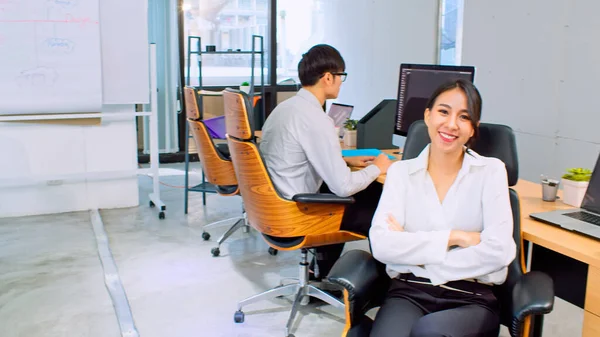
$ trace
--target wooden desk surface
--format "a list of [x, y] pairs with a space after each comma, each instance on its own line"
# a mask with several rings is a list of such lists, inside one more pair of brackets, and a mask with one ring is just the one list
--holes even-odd
[[[593, 239], [555, 226], [546, 224], [535, 220], [529, 217], [529, 213], [533, 213], [563, 209], [573, 208], [559, 200], [552, 202], [544, 202], [541, 198], [541, 188], [540, 184], [520, 179], [515, 188], [520, 198], [521, 203], [522, 223], [521, 221], [524, 239], [590, 265], [600, 267], [600, 240]], [[562, 196], [561, 190], [558, 195]]]

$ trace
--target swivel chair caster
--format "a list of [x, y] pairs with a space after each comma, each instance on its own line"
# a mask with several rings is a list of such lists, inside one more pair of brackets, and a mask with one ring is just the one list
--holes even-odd
[[234, 313], [234, 322], [237, 323], [243, 323], [244, 321], [244, 317], [245, 317], [244, 313], [240, 310], [239, 310]]

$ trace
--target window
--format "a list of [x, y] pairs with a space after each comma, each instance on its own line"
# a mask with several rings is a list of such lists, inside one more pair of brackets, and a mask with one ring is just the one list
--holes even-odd
[[[201, 40], [201, 51], [206, 51], [206, 45], [214, 45], [217, 51], [234, 51], [238, 49], [245, 51], [252, 51], [252, 35], [258, 35], [263, 37], [264, 55], [264, 74], [265, 84], [268, 84], [268, 66], [269, 62], [268, 45], [268, 2], [262, 7], [254, 6], [255, 0], [183, 0], [184, 22], [185, 59], [186, 79], [189, 77], [189, 85], [198, 86], [200, 72], [196, 55], [191, 55], [188, 59], [188, 36], [199, 36]], [[202, 86], [237, 86], [243, 82], [250, 80], [251, 70], [251, 54], [202, 54]], [[260, 84], [260, 56], [257, 53], [255, 63], [255, 83]], [[190, 66], [190, 73], [188, 77], [187, 70], [188, 63]], [[256, 50], [261, 50], [257, 39]], [[195, 41], [190, 49], [196, 50]]]
[[323, 2], [328, 0], [277, 0], [277, 47], [277, 82], [283, 84], [292, 84], [299, 83], [297, 67], [302, 55], [313, 45], [324, 42], [324, 25]]
[[256, 0], [256, 9], [259, 10], [267, 10], [268, 8], [268, 4], [269, 0]]
[[253, 0], [238, 0], [238, 3], [239, 9], [247, 10], [251, 10], [253, 9], [252, 2], [253, 4]]
[[464, 6], [464, 0], [441, 0], [439, 40], [439, 63], [446, 65], [461, 65], [462, 38], [463, 14]]

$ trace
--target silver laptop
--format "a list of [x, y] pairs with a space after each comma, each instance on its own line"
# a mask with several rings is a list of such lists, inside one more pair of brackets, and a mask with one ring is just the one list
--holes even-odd
[[556, 225], [569, 230], [574, 231], [596, 238], [600, 239], [600, 156], [599, 156], [590, 180], [586, 193], [582, 202], [581, 208], [576, 209], [562, 210], [530, 214], [530, 217], [550, 224]]
[[354, 106], [350, 105], [343, 104], [337, 103], [332, 103], [332, 104], [328, 113], [329, 117], [333, 119], [335, 126], [342, 128], [347, 119], [351, 116]]

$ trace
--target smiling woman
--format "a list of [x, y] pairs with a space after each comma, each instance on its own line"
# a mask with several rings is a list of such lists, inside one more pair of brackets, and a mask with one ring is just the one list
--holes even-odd
[[515, 243], [512, 238], [513, 227], [506, 168], [500, 159], [481, 156], [468, 148], [477, 136], [482, 103], [479, 92], [471, 81], [455, 80], [437, 88], [428, 100], [424, 118], [431, 141], [418, 157], [394, 163], [388, 170], [383, 192], [370, 228], [371, 248], [375, 258], [386, 265], [386, 271], [392, 280], [386, 298], [375, 319], [371, 336], [389, 336], [393, 330], [395, 336], [439, 336], [443, 335], [464, 336], [497, 336], [499, 329], [499, 306], [491, 285], [504, 283], [508, 271], [507, 267], [516, 255]]

